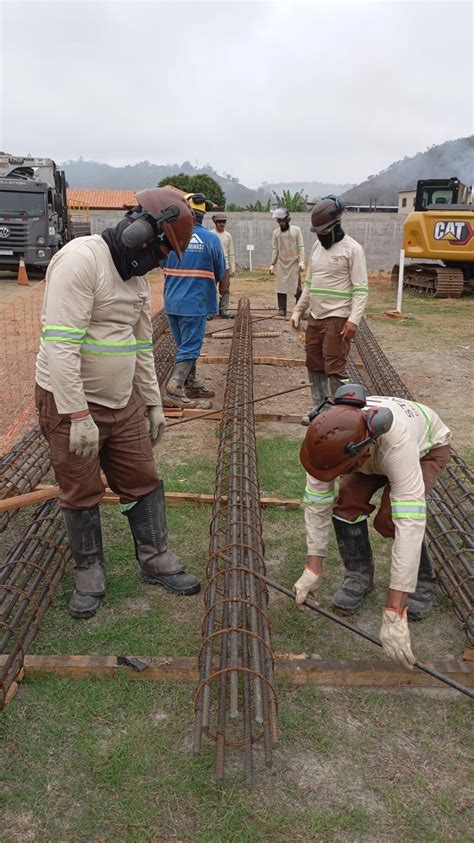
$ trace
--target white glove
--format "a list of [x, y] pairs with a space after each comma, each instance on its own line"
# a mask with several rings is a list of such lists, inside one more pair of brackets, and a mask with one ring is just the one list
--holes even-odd
[[69, 451], [86, 460], [93, 460], [98, 457], [99, 443], [99, 430], [90, 414], [82, 418], [76, 419], [71, 419], [69, 446]]
[[273, 275], [274, 273], [274, 267], [272, 264], [269, 268], [269, 273]]
[[165, 433], [166, 427], [166, 423], [162, 406], [160, 405], [152, 405], [148, 407], [149, 433], [152, 444], [154, 446], [158, 443]]
[[301, 261], [299, 264], [299, 269], [304, 272], [305, 270], [305, 265], [304, 261]]
[[293, 590], [296, 595], [295, 601], [297, 606], [301, 606], [309, 595], [314, 595], [319, 585], [322, 578], [322, 574], [314, 574], [310, 569], [306, 567], [303, 572], [303, 573], [293, 586]]
[[400, 614], [396, 609], [383, 608], [383, 619], [379, 636], [385, 653], [392, 659], [398, 662], [411, 671], [416, 660], [411, 649], [410, 637], [406, 609]]
[[296, 330], [298, 330], [300, 324], [301, 318], [301, 313], [297, 311], [294, 311], [291, 316], [290, 319], [291, 326]]

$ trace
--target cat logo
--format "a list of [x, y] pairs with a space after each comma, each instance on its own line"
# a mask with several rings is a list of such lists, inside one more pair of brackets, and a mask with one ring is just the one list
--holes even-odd
[[434, 238], [436, 241], [447, 240], [451, 246], [462, 246], [467, 245], [474, 236], [474, 232], [470, 223], [463, 221], [436, 221], [434, 228]]

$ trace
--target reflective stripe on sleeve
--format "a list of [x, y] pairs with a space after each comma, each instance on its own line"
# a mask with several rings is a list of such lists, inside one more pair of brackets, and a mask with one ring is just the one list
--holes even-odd
[[46, 342], [60, 342], [81, 343], [86, 335], [86, 331], [68, 326], [58, 325], [45, 325], [42, 330], [41, 341]]
[[356, 286], [358, 285], [352, 287], [352, 294], [355, 295], [368, 295], [368, 287], [364, 286]]
[[333, 504], [335, 501], [335, 496], [334, 491], [330, 490], [321, 493], [315, 492], [308, 487], [306, 487], [303, 499], [303, 503], [313, 505], [324, 505]]
[[391, 501], [391, 511], [393, 519], [409, 518], [413, 519], [426, 520], [426, 503], [418, 501]]
[[137, 352], [141, 353], [142, 352], [152, 352], [153, 348], [151, 339], [147, 340], [137, 339]]

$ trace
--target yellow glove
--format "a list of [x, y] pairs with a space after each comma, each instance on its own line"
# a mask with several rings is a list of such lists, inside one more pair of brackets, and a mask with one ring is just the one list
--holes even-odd
[[401, 614], [395, 609], [383, 608], [383, 618], [379, 636], [385, 653], [393, 660], [398, 662], [407, 669], [412, 670], [416, 660], [411, 649], [411, 645], [406, 608]]
[[305, 567], [303, 573], [293, 586], [293, 590], [296, 594], [295, 601], [297, 606], [301, 606], [308, 596], [314, 595], [319, 585], [322, 578], [322, 574], [314, 574], [309, 568]]

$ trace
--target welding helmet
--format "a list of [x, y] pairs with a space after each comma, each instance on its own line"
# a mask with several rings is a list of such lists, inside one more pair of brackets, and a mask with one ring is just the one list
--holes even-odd
[[370, 445], [380, 436], [389, 430], [393, 422], [392, 412], [386, 407], [366, 407], [366, 395], [364, 387], [357, 384], [346, 384], [338, 389], [332, 402], [327, 402], [314, 417], [309, 426], [300, 451], [300, 461], [308, 473], [320, 481], [329, 482], [350, 469], [369, 455]]
[[174, 250], [180, 260], [191, 239], [193, 228], [193, 216], [186, 200], [175, 191], [168, 188], [157, 188], [145, 189], [136, 193], [136, 197], [139, 205], [127, 213], [130, 223], [121, 233], [121, 238], [123, 245], [130, 249], [143, 249], [155, 241], [159, 241], [160, 245], [164, 245], [169, 251]]

